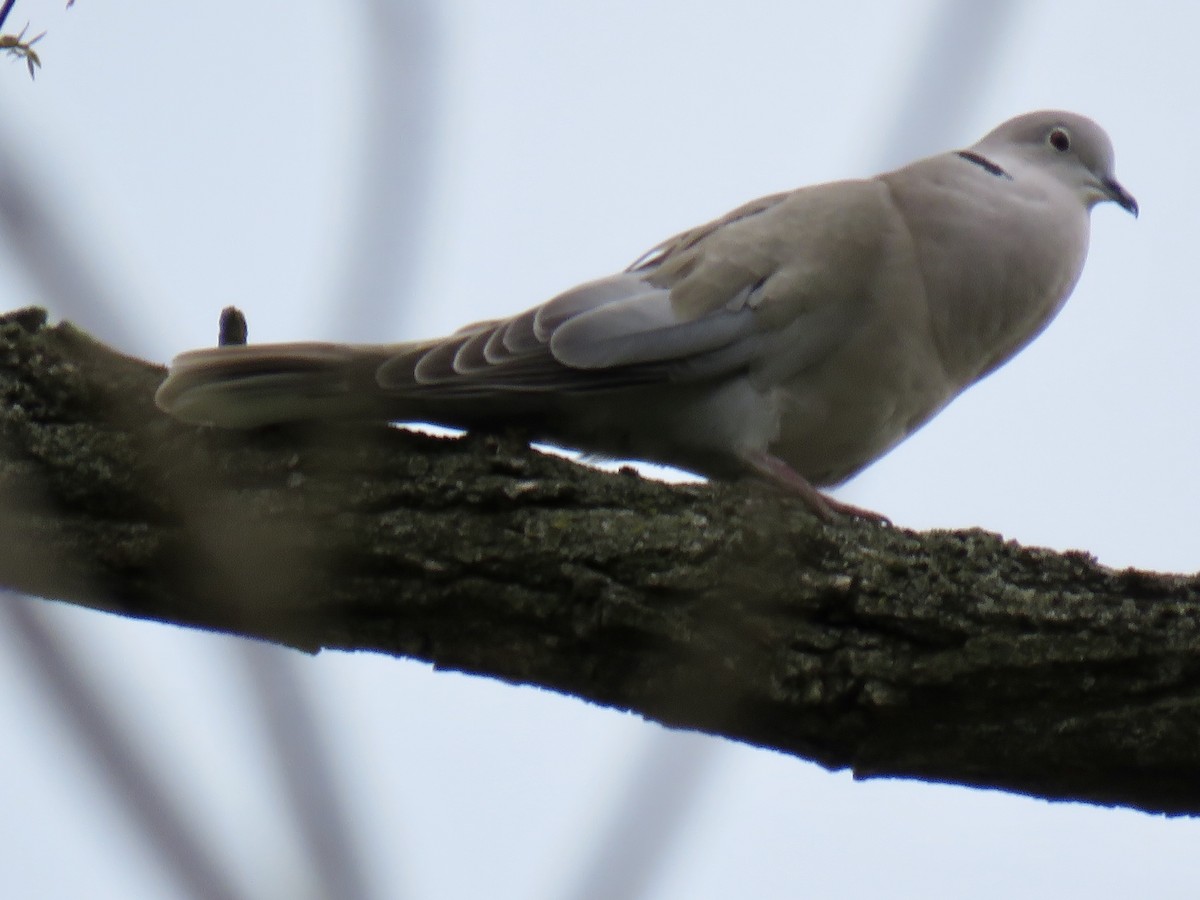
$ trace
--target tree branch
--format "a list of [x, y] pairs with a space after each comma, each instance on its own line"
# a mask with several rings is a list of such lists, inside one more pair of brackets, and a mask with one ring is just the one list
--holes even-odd
[[1200, 813], [1200, 579], [1103, 568], [1087, 555], [1023, 548], [982, 531], [915, 533], [857, 522], [825, 527], [797, 503], [750, 485], [672, 486], [593, 470], [531, 451], [512, 437], [431, 438], [387, 427], [282, 429], [244, 433], [182, 427], [157, 411], [151, 399], [164, 370], [117, 354], [67, 324], [47, 327], [41, 310], [25, 310], [0, 317], [0, 583], [16, 590], [121, 614], [251, 636], [311, 651], [326, 648], [369, 650], [427, 660], [436, 666], [550, 688], [671, 725], [719, 734], [867, 776], [899, 775], [1173, 813]]

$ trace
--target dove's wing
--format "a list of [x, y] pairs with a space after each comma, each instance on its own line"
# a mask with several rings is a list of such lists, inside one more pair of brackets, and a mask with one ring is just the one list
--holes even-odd
[[874, 182], [840, 182], [764, 198], [661, 244], [624, 272], [580, 286], [511, 319], [478, 323], [440, 340], [404, 346], [378, 372], [379, 387], [392, 393], [468, 397], [500, 392], [570, 392], [608, 390], [655, 383], [689, 383], [757, 370], [767, 363], [779, 370], [779, 352], [788, 357], [783, 369], [798, 370], [811, 366], [846, 337], [845, 325], [868, 298], [867, 277], [875, 265], [881, 226], [899, 227], [882, 186]]

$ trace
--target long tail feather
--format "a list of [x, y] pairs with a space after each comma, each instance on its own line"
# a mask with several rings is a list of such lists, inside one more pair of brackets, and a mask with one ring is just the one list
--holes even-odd
[[317, 343], [293, 343], [230, 346], [187, 352], [174, 359], [168, 377], [156, 393], [156, 405], [181, 421], [231, 428], [248, 428], [277, 423], [332, 418], [368, 418], [379, 414], [384, 399], [375, 377], [378, 367], [401, 348], [393, 347], [372, 347]]

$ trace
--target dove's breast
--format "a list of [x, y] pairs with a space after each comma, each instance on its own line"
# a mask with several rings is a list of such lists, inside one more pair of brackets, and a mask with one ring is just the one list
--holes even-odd
[[885, 177], [912, 234], [915, 262], [921, 273], [930, 326], [946, 368], [960, 390], [997, 368], [1032, 340], [1061, 309], [1083, 270], [1089, 236], [1089, 211], [1059, 183], [1030, 168], [1006, 163], [1003, 176], [993, 175], [968, 162], [947, 166], [944, 158], [934, 158]]
[[878, 218], [880, 238], [869, 254], [861, 255], [856, 281], [865, 295], [854, 304], [855, 319], [845, 327], [845, 339], [817, 365], [796, 373], [775, 387], [780, 430], [770, 450], [817, 486], [841, 483], [892, 448], [937, 413], [960, 392], [1007, 360], [1044, 328], [1068, 296], [1083, 266], [1087, 239], [1087, 213], [1079, 204], [1054, 203], [1053, 189], [1032, 178], [1013, 185], [964, 161], [961, 170], [938, 165], [927, 179], [921, 163], [879, 181], [887, 188], [889, 214]]
[[818, 364], [798, 372], [774, 387], [773, 398], [779, 413], [778, 435], [769, 450], [817, 486], [831, 486], [846, 480], [892, 448], [944, 406], [956, 394], [956, 382], [946, 370], [931, 325], [924, 283], [915, 260], [916, 248], [901, 216], [893, 212], [885, 220], [873, 252], [859, 259], [858, 285], [863, 295], [853, 304], [854, 319], [845, 323], [843, 341]]

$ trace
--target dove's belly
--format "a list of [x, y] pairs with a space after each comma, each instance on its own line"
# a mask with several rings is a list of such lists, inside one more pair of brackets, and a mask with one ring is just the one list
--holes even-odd
[[715, 478], [736, 478], [755, 468], [749, 461], [764, 453], [776, 456], [817, 487], [839, 484], [888, 451], [940, 409], [953, 395], [939, 364], [929, 365], [923, 352], [915, 353], [912, 348], [897, 347], [865, 358], [859, 353], [840, 354], [816, 371], [782, 385], [762, 386], [746, 376], [667, 391], [653, 388], [577, 397], [544, 427], [529, 422], [534, 433], [547, 440], [606, 456], [662, 462]]
[[932, 343], [918, 336], [893, 335], [876, 341], [866, 334], [861, 344], [851, 344], [820, 367], [777, 389], [780, 400], [779, 434], [768, 449], [816, 486], [832, 486], [845, 481], [897, 445], [948, 403], [959, 390], [946, 374]]
[[779, 405], [775, 397], [756, 388], [745, 375], [716, 382], [704, 382], [697, 385], [677, 385], [668, 389], [658, 386], [576, 396], [564, 402], [548, 420], [523, 422], [535, 436], [597, 456], [658, 462], [720, 479], [747, 475], [746, 453], [765, 450], [779, 433]]

